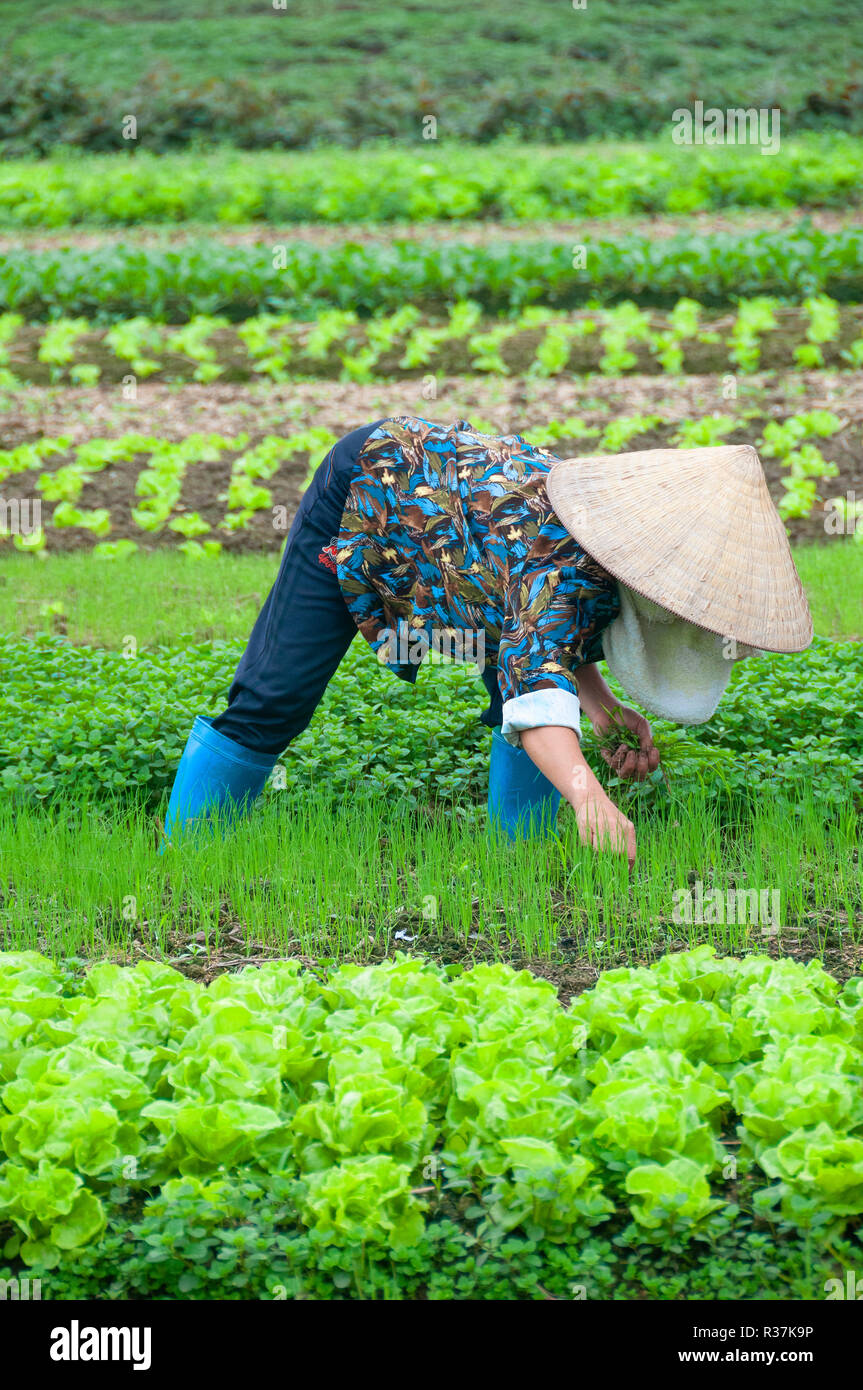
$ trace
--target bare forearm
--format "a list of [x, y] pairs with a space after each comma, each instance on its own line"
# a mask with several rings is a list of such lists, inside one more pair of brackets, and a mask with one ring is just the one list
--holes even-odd
[[572, 728], [557, 726], [543, 726], [521, 731], [521, 744], [533, 762], [552, 784], [575, 809], [582, 806], [585, 801], [597, 797], [605, 798], [605, 794], [583, 755], [578, 737]]

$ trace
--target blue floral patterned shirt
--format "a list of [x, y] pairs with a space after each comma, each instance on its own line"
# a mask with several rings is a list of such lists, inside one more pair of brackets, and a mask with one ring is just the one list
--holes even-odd
[[522, 729], [554, 724], [581, 730], [574, 672], [602, 656], [601, 633], [620, 611], [616, 581], [579, 546], [552, 512], [544, 481], [556, 457], [515, 435], [500, 437], [478, 433], [464, 420], [449, 427], [414, 417], [396, 417], [382, 422], [361, 449], [334, 549], [339, 585], [358, 628], [384, 663], [405, 679], [415, 680], [418, 662], [430, 647], [478, 660], [478, 645], [486, 664], [496, 668], [503, 704], [503, 737], [518, 746]]

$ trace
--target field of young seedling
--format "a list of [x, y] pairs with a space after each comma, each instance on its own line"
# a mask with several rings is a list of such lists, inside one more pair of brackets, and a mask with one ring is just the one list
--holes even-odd
[[[0, 1277], [39, 1279], [46, 1298], [813, 1299], [860, 1264], [863, 1190], [863, 142], [847, 130], [799, 130], [767, 159], [758, 148], [678, 149], [667, 143], [476, 147], [458, 143], [338, 150], [69, 155], [0, 163], [0, 1178]], [[757, 447], [814, 613], [816, 638], [806, 653], [743, 661], [712, 720], [689, 729], [654, 721], [662, 768], [641, 785], [614, 778], [587, 731], [584, 746], [599, 777], [637, 826], [637, 865], [581, 847], [568, 807], [551, 839], [511, 844], [486, 833], [487, 698], [475, 667], [429, 660], [412, 687], [391, 677], [357, 638], [309, 728], [286, 751], [248, 818], [159, 855], [169, 787], [194, 716], [218, 713], [305, 487], [332, 443], [357, 425], [399, 413], [521, 435], [561, 456], [746, 441]]]

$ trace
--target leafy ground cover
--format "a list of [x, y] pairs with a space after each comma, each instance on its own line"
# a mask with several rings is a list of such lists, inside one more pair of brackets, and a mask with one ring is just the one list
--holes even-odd
[[149, 155], [144, 151], [131, 161], [113, 156], [30, 161], [5, 160], [0, 169], [0, 227], [43, 228], [134, 226], [138, 237], [141, 223], [258, 223], [371, 224], [450, 221], [617, 217], [640, 213], [686, 213], [729, 208], [853, 208], [863, 202], [863, 143], [833, 135], [783, 141], [779, 151], [768, 159], [753, 145], [681, 148], [670, 142], [578, 145], [565, 150], [504, 142], [487, 151], [448, 142], [444, 154], [431, 145], [367, 149], [360, 156], [342, 151], [284, 154]]
[[0, 260], [0, 308], [36, 320], [75, 315], [108, 323], [142, 314], [167, 323], [183, 323], [196, 314], [221, 315], [238, 322], [266, 312], [308, 319], [334, 307], [367, 316], [377, 311], [397, 311], [406, 305], [436, 313], [469, 298], [491, 313], [513, 312], [533, 304], [569, 308], [628, 299], [644, 305], [671, 306], [683, 295], [717, 307], [743, 297], [774, 295], [797, 301], [822, 292], [845, 302], [863, 299], [863, 229], [849, 228], [829, 233], [804, 223], [791, 231], [675, 237], [655, 242], [648, 236], [631, 236], [619, 241], [595, 239], [583, 254], [554, 242], [530, 241], [488, 245], [450, 243], [434, 247], [397, 238], [388, 246], [356, 242], [332, 248], [292, 241], [282, 248], [226, 245], [207, 239], [170, 250], [119, 242], [95, 252], [77, 249], [9, 250]]
[[[79, 799], [93, 793], [159, 796], [168, 785], [194, 715], [221, 710], [243, 643], [215, 642], [139, 651], [133, 634], [125, 637], [117, 650], [75, 648], [61, 638], [44, 635], [30, 641], [0, 636], [4, 699], [0, 714], [0, 758], [4, 790], [41, 801], [61, 792]], [[859, 698], [863, 653], [860, 643], [833, 643], [819, 638], [804, 655], [754, 658], [737, 666], [719, 711], [710, 722], [690, 731], [664, 729], [667, 757], [683, 763], [673, 770], [677, 792], [700, 786], [706, 777], [715, 798], [760, 791], [791, 796], [811, 780], [826, 806], [852, 799], [862, 766]], [[341, 665], [310, 728], [293, 743], [282, 774], [283, 788], [307, 791], [323, 781], [338, 794], [365, 786], [418, 799], [482, 790], [487, 733], [476, 721], [486, 702], [474, 667], [459, 662], [424, 668], [412, 688], [382, 672], [370, 649], [356, 642]], [[668, 789], [657, 780], [628, 794], [664, 801]], [[384, 746], [374, 734], [385, 710], [390, 734]], [[438, 749], [430, 758], [427, 745], [433, 736]], [[369, 735], [356, 737], [365, 723]]]
[[[582, 1297], [614, 1282], [614, 1250], [670, 1252], [679, 1277], [689, 1247], [698, 1241], [768, 1256], [763, 1282], [786, 1275], [801, 1236], [831, 1244], [834, 1267], [852, 1258], [863, 1200], [860, 979], [841, 988], [820, 967], [759, 956], [721, 959], [704, 946], [645, 969], [611, 971], [564, 1011], [549, 985], [499, 964], [453, 973], [406, 958], [378, 967], [340, 966], [321, 977], [286, 961], [223, 977], [205, 989], [160, 964], [96, 965], [81, 980], [75, 966], [22, 951], [0, 955], [3, 1042], [0, 1207], [5, 1259], [50, 1283], [56, 1267], [64, 1289], [93, 1285], [109, 1271], [115, 1296], [136, 1287], [170, 1296], [212, 1292], [221, 1282], [216, 1251], [228, 1257], [224, 1281], [236, 1296], [362, 1296], [367, 1288], [445, 1298], [459, 1282], [492, 1297], [501, 1284], [530, 1298], [550, 1275], [549, 1296]], [[269, 1214], [270, 1241], [260, 1242], [260, 1204]], [[534, 1256], [515, 1274], [518, 1254]]]
[[[67, 1253], [64, 1263], [49, 1270], [15, 1263], [20, 1286], [56, 1299], [136, 1299], [185, 1301], [189, 1299], [283, 1299], [564, 1300], [819, 1300], [844, 1296], [859, 1262], [859, 1237], [834, 1238], [826, 1250], [813, 1235], [776, 1234], [741, 1209], [729, 1231], [667, 1251], [653, 1243], [595, 1232], [571, 1249], [512, 1231], [503, 1238], [448, 1219], [427, 1219], [422, 1238], [414, 1245], [386, 1252], [366, 1241], [360, 1258], [337, 1244], [326, 1246], [297, 1226], [289, 1180], [240, 1167], [211, 1182], [173, 1180], [147, 1200], [130, 1200], [121, 1184], [103, 1199], [107, 1229], [91, 1243]], [[736, 1191], [746, 1202], [749, 1186], [741, 1180]]]

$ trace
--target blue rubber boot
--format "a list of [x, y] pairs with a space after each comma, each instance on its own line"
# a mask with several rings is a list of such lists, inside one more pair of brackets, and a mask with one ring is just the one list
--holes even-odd
[[524, 750], [508, 744], [498, 729], [493, 729], [489, 776], [488, 810], [490, 834], [496, 827], [513, 839], [547, 835], [553, 832], [561, 795], [535, 765]]
[[245, 811], [260, 793], [277, 759], [274, 755], [252, 752], [212, 728], [210, 718], [199, 716], [195, 720], [175, 776], [165, 823], [166, 843], [173, 843], [172, 837], [192, 822], [226, 806]]

